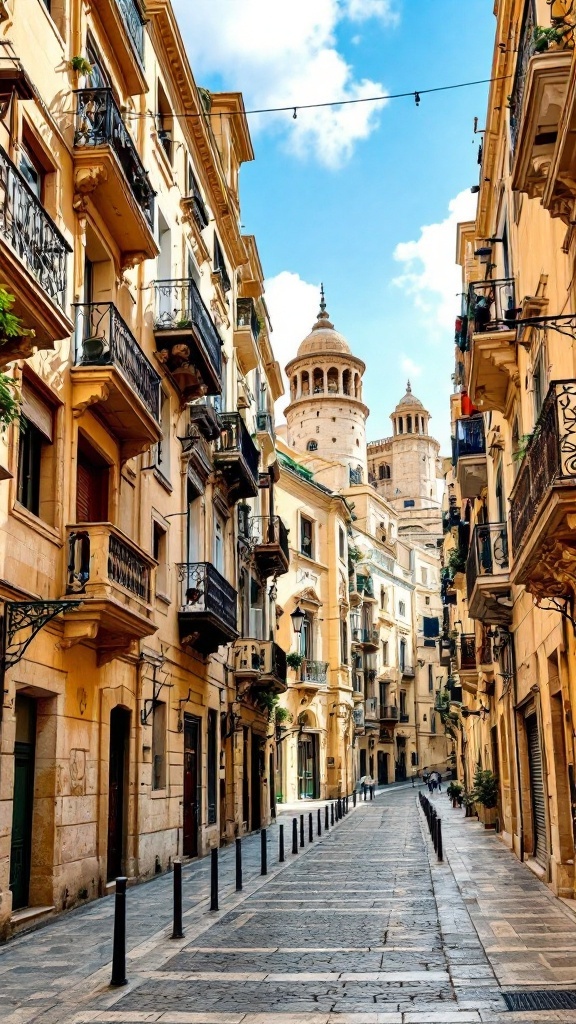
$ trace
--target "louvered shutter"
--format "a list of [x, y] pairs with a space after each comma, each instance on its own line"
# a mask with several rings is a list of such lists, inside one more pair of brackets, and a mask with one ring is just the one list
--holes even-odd
[[536, 716], [534, 715], [527, 720], [528, 748], [529, 760], [535, 844], [534, 854], [536, 859], [542, 866], [546, 867], [548, 859], [548, 847], [546, 821], [545, 798], [541, 746]]

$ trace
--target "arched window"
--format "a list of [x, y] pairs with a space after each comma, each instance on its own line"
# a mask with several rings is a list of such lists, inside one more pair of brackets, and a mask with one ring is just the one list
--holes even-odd
[[398, 419], [398, 432], [399, 434], [403, 434], [404, 430], [403, 429], [403, 417], [400, 416]]
[[391, 472], [389, 464], [384, 463], [379, 465], [379, 479], [383, 480], [384, 479], [391, 479]]
[[337, 367], [330, 367], [327, 373], [327, 387], [328, 393], [338, 393], [339, 389], [339, 375]]
[[295, 400], [297, 393], [297, 386], [298, 380], [297, 375], [294, 375], [291, 382], [291, 398]]
[[349, 396], [351, 392], [351, 371], [348, 369], [344, 369], [342, 378], [343, 384], [343, 393]]
[[313, 440], [309, 440], [307, 443], [306, 447], [308, 451], [317, 451], [318, 447], [317, 441]]
[[324, 389], [324, 377], [323, 370], [319, 368], [315, 368], [313, 372], [313, 394], [323, 393]]
[[408, 414], [407, 419], [407, 433], [412, 433], [412, 416]]
[[360, 396], [360, 376], [357, 372], [354, 377], [354, 397], [358, 399]]
[[310, 395], [310, 387], [309, 376], [308, 371], [303, 371], [301, 379], [301, 395]]

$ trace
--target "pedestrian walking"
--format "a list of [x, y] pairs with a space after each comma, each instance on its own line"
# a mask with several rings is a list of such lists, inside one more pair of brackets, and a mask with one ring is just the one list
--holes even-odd
[[367, 784], [366, 780], [367, 778], [368, 777], [364, 776], [360, 778], [359, 783], [363, 797], [364, 801], [366, 801]]
[[437, 779], [438, 791], [441, 792], [442, 777], [441, 772], [437, 772]]
[[[370, 799], [372, 800], [374, 796], [374, 784], [375, 786], [374, 780], [371, 775], [367, 775], [365, 779], [365, 785], [366, 789], [370, 794]], [[366, 800], [366, 794], [364, 798]]]

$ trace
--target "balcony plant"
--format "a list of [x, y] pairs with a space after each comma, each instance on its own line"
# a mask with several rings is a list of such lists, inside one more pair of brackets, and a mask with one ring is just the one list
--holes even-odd
[[303, 655], [298, 652], [289, 652], [286, 657], [286, 661], [288, 666], [296, 671], [299, 669], [303, 661]]
[[553, 26], [536, 26], [534, 29], [533, 39], [534, 53], [543, 53], [550, 49], [560, 49], [566, 44], [563, 38], [564, 34], [569, 31], [569, 26], [565, 25], [564, 33], [559, 27]]
[[293, 717], [287, 708], [277, 705], [276, 704], [274, 715], [276, 725], [279, 726], [288, 725], [292, 723]]

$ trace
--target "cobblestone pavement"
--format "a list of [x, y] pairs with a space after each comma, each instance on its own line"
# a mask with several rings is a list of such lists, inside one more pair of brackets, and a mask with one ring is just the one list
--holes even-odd
[[0, 949], [0, 1020], [5, 1024], [138, 1024], [149, 1021], [170, 1024], [538, 1024], [576, 1021], [576, 1011], [507, 1012], [501, 991], [576, 987], [576, 916], [506, 850], [498, 839], [451, 807], [444, 793], [435, 798], [444, 826], [445, 861], [438, 865], [414, 791], [409, 787], [390, 787], [373, 802], [362, 803], [332, 829], [292, 856], [287, 834], [287, 863], [277, 864], [277, 826], [269, 832], [269, 875], [259, 876], [259, 836], [244, 840], [244, 892], [233, 892], [233, 849], [221, 852], [221, 911], [208, 911], [208, 863], [204, 861], [185, 867], [185, 939], [170, 940], [171, 876], [128, 891], [128, 987], [109, 988], [112, 898], [75, 911]]

